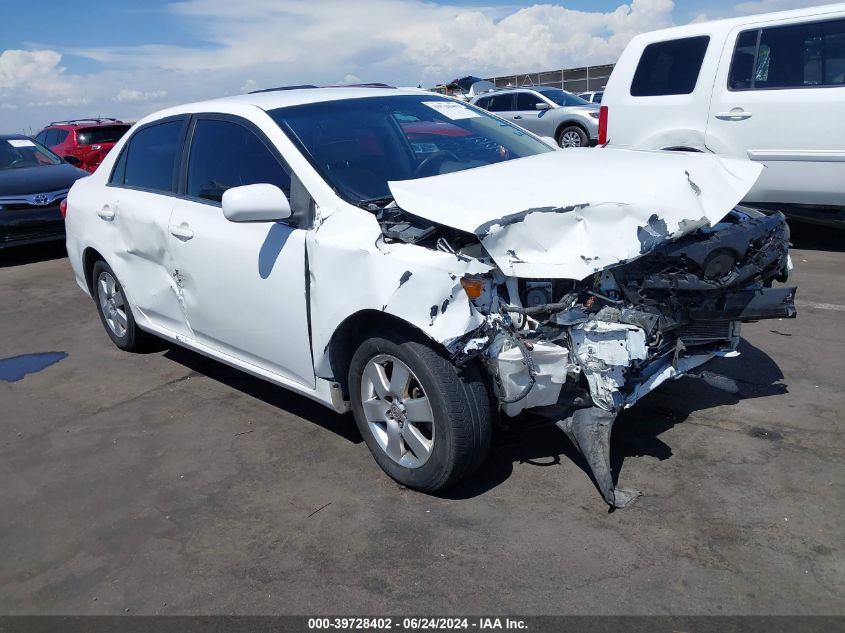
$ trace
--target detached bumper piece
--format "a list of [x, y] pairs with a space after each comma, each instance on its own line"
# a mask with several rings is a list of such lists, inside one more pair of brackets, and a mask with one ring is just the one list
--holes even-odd
[[604, 499], [611, 507], [623, 508], [633, 503], [641, 494], [639, 490], [615, 487], [610, 467], [610, 434], [617, 414], [597, 407], [576, 409], [571, 416], [557, 422], [556, 425], [565, 433], [586, 459], [596, 484]]

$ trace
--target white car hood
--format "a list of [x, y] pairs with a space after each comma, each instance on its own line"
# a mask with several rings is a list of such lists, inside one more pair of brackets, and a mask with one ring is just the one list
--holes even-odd
[[752, 187], [763, 169], [750, 161], [728, 159], [708, 154], [583, 148], [553, 152], [433, 177], [387, 183], [398, 206], [404, 211], [436, 223], [476, 234], [497, 265], [508, 275], [527, 278], [567, 278], [579, 280], [609, 266], [641, 256], [665, 241], [721, 221]]

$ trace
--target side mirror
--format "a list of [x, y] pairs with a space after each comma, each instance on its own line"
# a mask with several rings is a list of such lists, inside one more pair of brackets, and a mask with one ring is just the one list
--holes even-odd
[[74, 156], [67, 156], [63, 158], [65, 162], [75, 167], [79, 167], [82, 163], [80, 159]]
[[548, 110], [550, 108], [549, 104], [544, 102], [540, 102], [535, 104], [535, 109], [540, 111], [544, 110]]
[[262, 183], [231, 188], [224, 192], [222, 199], [222, 208], [224, 216], [231, 222], [270, 222], [288, 219], [292, 213], [289, 201], [280, 188], [274, 185]]

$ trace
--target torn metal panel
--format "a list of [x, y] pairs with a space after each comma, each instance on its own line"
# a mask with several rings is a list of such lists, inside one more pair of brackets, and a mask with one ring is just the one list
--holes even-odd
[[609, 266], [634, 259], [656, 246], [707, 225], [716, 225], [742, 198], [758, 178], [762, 167], [753, 163], [704, 154], [616, 150], [608, 148], [600, 151], [580, 150], [548, 153], [473, 169], [421, 179], [388, 183], [398, 206], [421, 218], [477, 235], [504, 274], [520, 277], [582, 279]]
[[326, 348], [339, 324], [356, 312], [375, 309], [397, 317], [414, 326], [434, 340], [445, 345], [478, 328], [484, 323], [484, 318], [470, 302], [460, 282], [462, 275], [488, 273], [492, 268], [474, 259], [457, 257], [452, 253], [401, 243], [386, 243], [374, 214], [355, 208], [347, 208], [340, 212], [325, 216], [321, 226], [310, 234], [308, 243], [313, 343], [315, 367], [318, 376], [331, 377], [332, 373]]

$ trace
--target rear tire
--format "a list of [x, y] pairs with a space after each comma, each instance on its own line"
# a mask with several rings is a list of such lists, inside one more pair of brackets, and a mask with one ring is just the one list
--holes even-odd
[[589, 144], [589, 139], [585, 131], [577, 125], [569, 125], [561, 130], [557, 138], [558, 145], [563, 148], [568, 148], [587, 147]]
[[402, 485], [425, 492], [433, 492], [453, 485], [477, 469], [487, 455], [491, 437], [490, 401], [478, 369], [474, 364], [458, 368], [429, 344], [410, 339], [399, 332], [389, 332], [365, 339], [353, 356], [349, 371], [349, 386], [353, 412], [360, 432], [377, 463], [391, 477]]
[[94, 265], [92, 273], [92, 292], [96, 307], [106, 332], [117, 347], [123, 350], [132, 352], [141, 351], [149, 348], [156, 341], [154, 336], [138, 328], [122, 287], [110, 266], [102, 260], [98, 260]]

